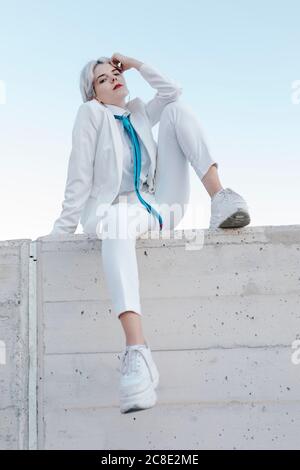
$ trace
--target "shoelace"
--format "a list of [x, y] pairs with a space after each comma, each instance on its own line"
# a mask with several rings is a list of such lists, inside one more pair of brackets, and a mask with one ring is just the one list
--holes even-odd
[[137, 353], [140, 352], [136, 349], [130, 349], [125, 352], [121, 368], [121, 374], [125, 374], [129, 372], [133, 372], [137, 370], [137, 367], [140, 363], [140, 355]]
[[218, 191], [217, 198], [222, 197], [222, 199], [223, 199], [229, 196], [229, 194], [231, 194], [236, 193], [230, 188], [226, 188], [222, 189], [219, 193]]
[[[220, 202], [220, 197], [222, 202], [227, 198], [229, 197], [229, 193], [231, 195], [235, 193], [231, 188], [224, 188], [218, 193], [217, 198]], [[217, 211], [212, 212], [210, 221], [210, 225], [214, 225], [218, 220], [219, 217], [221, 213], [219, 210]], [[214, 202], [212, 199], [212, 206]]]
[[151, 370], [142, 352], [142, 350], [137, 348], [138, 349], [130, 349], [126, 350], [122, 358], [122, 363], [120, 368], [116, 369], [123, 374], [126, 374], [131, 371], [132, 372], [137, 371], [140, 365], [141, 355], [148, 368], [150, 375], [153, 381], [153, 378]]

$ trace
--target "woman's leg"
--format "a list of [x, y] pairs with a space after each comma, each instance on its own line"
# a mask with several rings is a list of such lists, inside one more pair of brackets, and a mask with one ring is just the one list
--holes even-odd
[[[173, 229], [181, 220], [186, 210], [190, 195], [189, 164], [191, 163], [201, 180], [205, 176], [212, 192], [219, 190], [215, 175], [211, 175], [213, 165], [218, 165], [211, 157], [203, 138], [199, 121], [190, 108], [180, 101], [167, 104], [161, 115], [158, 138], [158, 149], [156, 173], [156, 186], [155, 196], [148, 193], [142, 193], [143, 198], [163, 216], [163, 230]], [[118, 238], [106, 239], [102, 240], [102, 252], [103, 266], [111, 296], [115, 313], [121, 321], [125, 332], [127, 344], [145, 343], [141, 323], [141, 308], [139, 292], [139, 280], [136, 253], [136, 239], [143, 233], [152, 229], [158, 229], [158, 221], [153, 215], [148, 213], [133, 191], [127, 200], [133, 204], [138, 216], [131, 227], [140, 229], [123, 240]], [[121, 210], [122, 204], [113, 204], [110, 209], [110, 221], [116, 219], [124, 226], [128, 220], [128, 212], [125, 205]]]
[[[180, 205], [185, 203], [187, 198], [187, 187], [186, 183], [188, 167], [188, 163], [190, 163], [211, 197], [211, 213], [209, 229], [224, 228], [233, 228], [242, 227], [250, 223], [250, 217], [248, 207], [244, 198], [230, 188], [223, 188], [218, 175], [218, 163], [213, 159], [207, 146], [199, 119], [191, 107], [178, 99], [177, 101], [166, 105], [161, 115], [158, 143], [158, 153], [156, 183], [155, 195], [159, 204], [166, 201]], [[177, 224], [180, 219], [176, 217]]]
[[[218, 164], [211, 156], [203, 135], [201, 124], [197, 116], [189, 105], [179, 100], [167, 104], [162, 113], [159, 126], [158, 141], [158, 151], [156, 171], [155, 200], [160, 204], [164, 203], [173, 204], [180, 204], [182, 208], [183, 216], [189, 200], [190, 191], [189, 172], [190, 163], [211, 196], [216, 192], [222, 188], [217, 172]], [[175, 226], [180, 222], [179, 217], [175, 217]]]
[[201, 180], [204, 186], [211, 197], [216, 193], [222, 189], [223, 189], [223, 187], [220, 181], [217, 168], [214, 164], [209, 169], [207, 173], [205, 175]]
[[[120, 319], [126, 338], [126, 345], [139, 344], [144, 344], [146, 343], [143, 333], [141, 319], [142, 315], [140, 302], [138, 269], [136, 251], [136, 239], [143, 233], [153, 228], [153, 221], [152, 217], [141, 204], [134, 192], [128, 194], [127, 204], [119, 203], [110, 206], [103, 228], [106, 230], [110, 227], [109, 237], [102, 234], [98, 237], [102, 239], [102, 265], [111, 299], [114, 313]], [[147, 197], [148, 194], [141, 193], [143, 197]]]
[[119, 318], [123, 328], [125, 334], [126, 340], [126, 346], [130, 345], [139, 344], [147, 344], [143, 333], [141, 316], [134, 312], [129, 310], [124, 312], [119, 315]]

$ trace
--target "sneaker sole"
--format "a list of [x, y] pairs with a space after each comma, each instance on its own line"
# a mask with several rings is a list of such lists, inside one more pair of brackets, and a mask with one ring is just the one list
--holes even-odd
[[248, 225], [250, 222], [250, 217], [248, 213], [243, 210], [239, 210], [235, 212], [229, 217], [219, 225], [219, 228], [233, 228], [242, 227]]
[[151, 383], [149, 387], [145, 391], [126, 397], [121, 397], [120, 402], [120, 412], [125, 413], [147, 409], [152, 407], [156, 404], [157, 400], [157, 396], [152, 383]]

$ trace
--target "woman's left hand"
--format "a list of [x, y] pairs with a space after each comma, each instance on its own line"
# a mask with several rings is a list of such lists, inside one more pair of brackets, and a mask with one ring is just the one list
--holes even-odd
[[117, 67], [118, 67], [118, 62], [121, 62], [122, 66], [121, 65], [121, 69], [123, 72], [132, 68], [135, 67], [138, 61], [132, 58], [121, 54], [117, 52], [112, 55], [110, 60], [111, 64]]

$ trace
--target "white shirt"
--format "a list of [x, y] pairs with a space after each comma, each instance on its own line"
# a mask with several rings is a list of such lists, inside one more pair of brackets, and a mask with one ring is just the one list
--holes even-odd
[[[125, 130], [122, 121], [118, 119], [116, 119], [120, 132], [123, 144], [124, 150], [124, 155], [122, 176], [121, 185], [119, 190], [119, 194], [121, 194], [130, 191], [135, 191], [134, 182], [134, 170], [133, 149], [133, 145], [130, 138], [128, 134]], [[138, 135], [138, 140], [140, 145], [141, 155], [141, 162], [140, 185], [139, 190], [144, 190], [148, 186], [146, 182], [151, 161], [146, 148], [141, 140]], [[130, 115], [130, 111], [124, 108], [115, 105], [109, 104], [105, 104], [113, 113], [115, 115], [123, 115], [127, 116]]]

